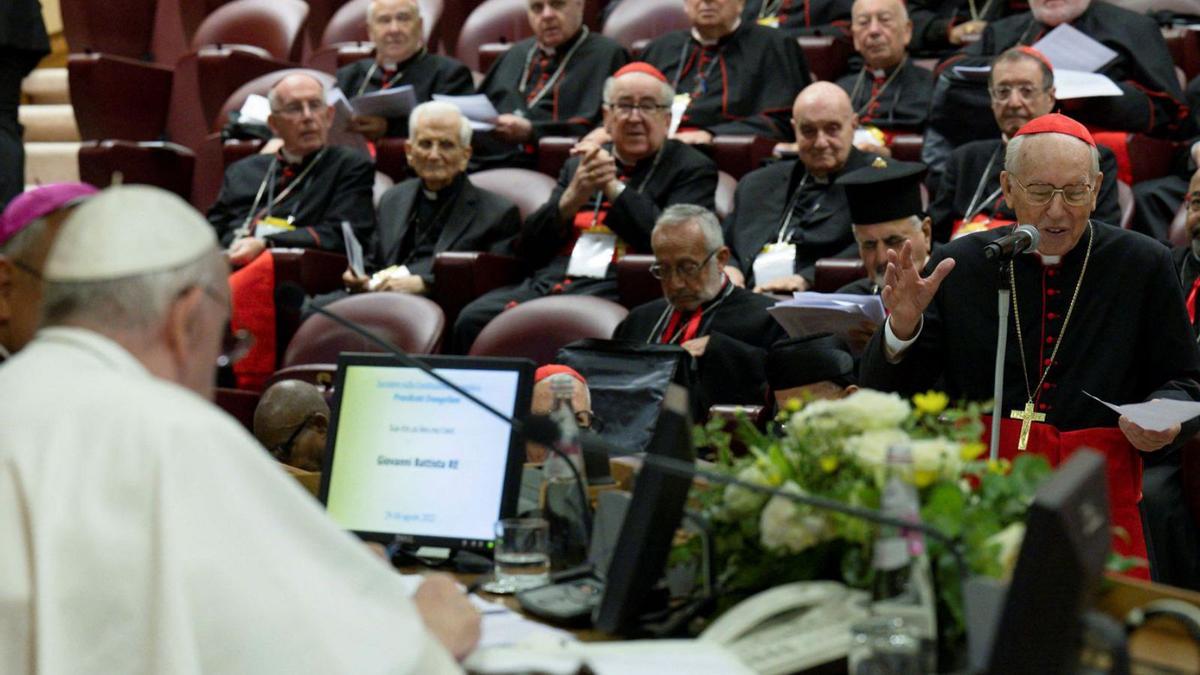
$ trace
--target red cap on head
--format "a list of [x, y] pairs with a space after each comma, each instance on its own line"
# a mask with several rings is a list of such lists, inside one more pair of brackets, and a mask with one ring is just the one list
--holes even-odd
[[1015, 48], [1015, 49], [1036, 59], [1046, 66], [1052, 73], [1054, 69], [1052, 64], [1042, 52], [1030, 46], [1022, 45]]
[[624, 66], [615, 72], [612, 77], [617, 78], [630, 73], [641, 73], [649, 75], [664, 83], [668, 83], [668, 80], [662, 72], [654, 66], [646, 62], [639, 61], [632, 62]]
[[550, 364], [539, 367], [535, 372], [534, 381], [536, 383], [557, 374], [567, 374], [574, 378], [586, 386], [587, 384], [586, 380], [580, 373], [568, 366], [557, 364]]
[[1014, 138], [1018, 136], [1045, 133], [1060, 133], [1075, 137], [1085, 142], [1091, 146], [1096, 148], [1096, 143], [1089, 131], [1082, 124], [1067, 116], [1056, 113], [1051, 113], [1036, 118], [1027, 123], [1014, 134]]

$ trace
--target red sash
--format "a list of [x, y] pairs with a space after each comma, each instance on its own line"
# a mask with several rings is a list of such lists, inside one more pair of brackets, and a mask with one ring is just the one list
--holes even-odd
[[264, 252], [247, 265], [231, 274], [229, 278], [232, 306], [231, 326], [233, 330], [247, 329], [254, 337], [255, 341], [249, 352], [233, 366], [239, 388], [261, 391], [266, 379], [275, 371], [276, 355], [276, 321], [274, 301], [274, 260], [270, 250]]
[[[1086, 447], [1102, 452], [1105, 457], [1112, 527], [1125, 531], [1113, 530], [1113, 550], [1123, 556], [1148, 559], [1138, 504], [1141, 500], [1142, 468], [1141, 458], [1118, 428], [1093, 428], [1062, 432], [1053, 426], [1042, 423], [1031, 423], [1028, 449], [1047, 458], [1052, 466], [1056, 467], [1079, 448]], [[1022, 422], [1014, 419], [1004, 419], [1001, 424], [1000, 441], [1000, 456], [1010, 460], [1017, 455], [1016, 445]], [[1149, 569], [1143, 565], [1127, 571], [1126, 575], [1149, 580]], [[984, 416], [985, 429], [984, 438], [985, 444], [991, 437], [991, 416]]]

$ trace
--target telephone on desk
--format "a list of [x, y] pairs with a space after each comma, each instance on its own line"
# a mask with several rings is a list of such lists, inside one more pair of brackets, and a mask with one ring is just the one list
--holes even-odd
[[750, 668], [763, 675], [789, 673], [823, 664], [846, 656], [850, 643], [850, 625], [868, 616], [869, 595], [862, 591], [852, 590], [837, 582], [820, 581], [788, 583], [756, 594], [726, 612], [699, 636], [699, 640], [723, 645]]

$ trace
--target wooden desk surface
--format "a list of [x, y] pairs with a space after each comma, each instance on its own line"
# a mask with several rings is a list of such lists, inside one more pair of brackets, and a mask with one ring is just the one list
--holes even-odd
[[[1200, 650], [1176, 621], [1157, 619], [1148, 622], [1133, 635], [1129, 645], [1134, 673], [1200, 673]], [[1200, 593], [1193, 592], [1178, 588], [1114, 575], [1108, 578], [1112, 585], [1104, 591], [1098, 601], [1097, 608], [1122, 622], [1129, 611], [1159, 599], [1178, 599], [1200, 607]]]

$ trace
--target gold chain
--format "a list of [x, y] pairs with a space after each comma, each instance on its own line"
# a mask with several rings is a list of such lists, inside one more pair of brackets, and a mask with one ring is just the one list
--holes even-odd
[[1080, 274], [1070, 302], [1056, 343], [1050, 357], [1050, 362], [1044, 369], [1035, 389], [1031, 390], [1029, 386], [1027, 359], [1023, 341], [1015, 281], [1015, 261], [1010, 263], [1010, 285], [1014, 315], [1025, 383], [1029, 403], [1036, 402], [1034, 391], [1040, 396], [1040, 390], [1055, 360], [1068, 324], [1073, 312], [1087, 267], [1094, 240], [1094, 229], [1089, 219], [1088, 223], [1089, 233], [1089, 240]]

